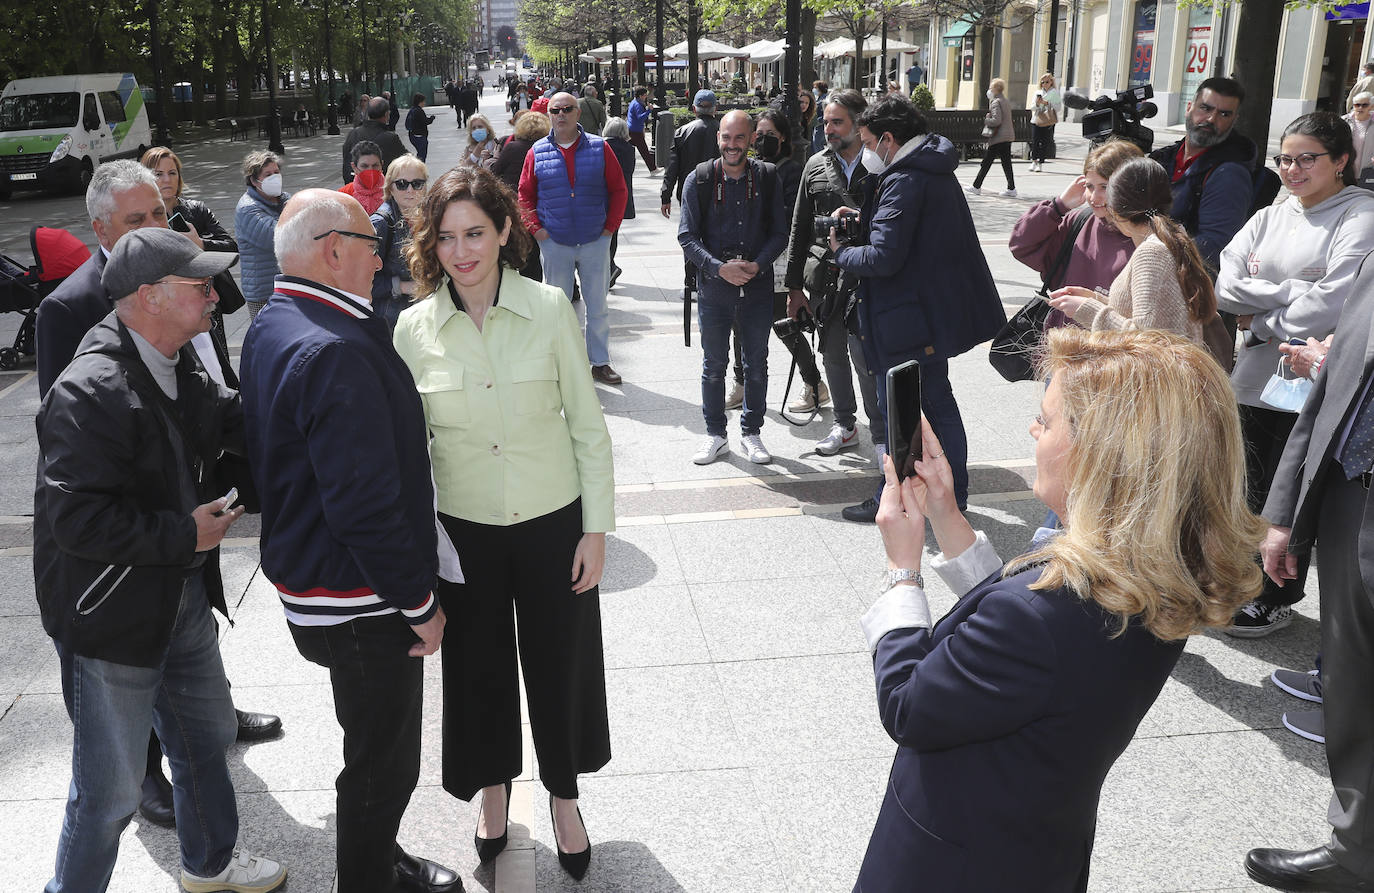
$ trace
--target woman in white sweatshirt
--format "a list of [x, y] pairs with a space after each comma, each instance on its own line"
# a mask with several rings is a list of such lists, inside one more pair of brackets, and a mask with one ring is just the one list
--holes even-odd
[[[1324, 338], [1334, 331], [1361, 262], [1374, 247], [1374, 194], [1354, 186], [1357, 165], [1349, 125], [1331, 112], [1315, 112], [1299, 117], [1286, 128], [1275, 163], [1290, 195], [1285, 201], [1257, 212], [1222, 252], [1216, 288], [1219, 308], [1236, 314], [1244, 341], [1232, 375], [1246, 444], [1250, 509], [1259, 512], [1264, 504], [1281, 454], [1298, 413], [1272, 407], [1263, 402], [1260, 394], [1280, 363], [1279, 345], [1291, 339]], [[1302, 597], [1307, 561], [1302, 559], [1297, 579], [1280, 588], [1267, 579], [1259, 598], [1242, 608], [1229, 632], [1242, 637], [1261, 637], [1290, 623], [1291, 605]]]

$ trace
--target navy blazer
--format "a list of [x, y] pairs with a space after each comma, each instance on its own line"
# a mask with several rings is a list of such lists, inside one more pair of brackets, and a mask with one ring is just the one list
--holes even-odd
[[40, 398], [44, 396], [76, 354], [78, 346], [88, 331], [111, 311], [114, 303], [103, 287], [101, 279], [107, 260], [103, 252], [98, 245], [92, 255], [54, 290], [39, 303], [35, 324], [35, 345]]
[[1041, 569], [1035, 567], [1004, 580], [996, 573], [970, 591], [932, 628], [897, 629], [881, 637], [874, 655], [881, 722], [899, 746], [883, 803], [855, 888], [856, 893], [1052, 893], [1086, 890], [1101, 785], [1167, 679], [1183, 649], [1184, 641], [1162, 642], [1136, 623], [1113, 639], [1118, 618], [1067, 590], [1032, 591]]

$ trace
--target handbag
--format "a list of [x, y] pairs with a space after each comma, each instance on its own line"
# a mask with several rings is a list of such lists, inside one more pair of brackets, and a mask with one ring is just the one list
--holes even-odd
[[1012, 316], [992, 340], [989, 355], [989, 363], [1007, 381], [1025, 381], [1035, 377], [1035, 361], [1043, 343], [1046, 320], [1052, 308], [1047, 300], [1051, 281], [1057, 280], [1066, 266], [1078, 236], [1092, 214], [1089, 209], [1079, 212], [1070, 225], [1068, 233], [1054, 262], [1044, 273], [1040, 290]]

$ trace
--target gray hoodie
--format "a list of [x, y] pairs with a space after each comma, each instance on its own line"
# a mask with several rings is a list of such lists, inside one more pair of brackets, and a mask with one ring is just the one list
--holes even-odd
[[[1219, 308], [1240, 315], [1253, 314], [1250, 333], [1246, 333], [1231, 379], [1240, 404], [1273, 409], [1261, 401], [1260, 394], [1279, 364], [1278, 345], [1290, 338], [1323, 338], [1334, 331], [1362, 260], [1374, 247], [1374, 194], [1355, 186], [1350, 186], [1313, 208], [1305, 208], [1295, 196], [1256, 213], [1222, 251], [1216, 289]], [[1249, 347], [1258, 338], [1264, 343]]]

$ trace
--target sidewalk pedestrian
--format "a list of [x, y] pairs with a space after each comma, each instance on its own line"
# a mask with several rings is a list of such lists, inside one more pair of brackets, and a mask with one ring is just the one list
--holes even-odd
[[411, 107], [406, 117], [406, 128], [410, 142], [415, 150], [415, 154], [422, 163], [427, 159], [428, 145], [428, 126], [435, 120], [435, 116], [427, 114], [424, 109], [425, 103], [425, 98], [423, 94], [417, 93], [413, 95]]
[[656, 161], [647, 144], [645, 134], [651, 118], [651, 107], [646, 86], [641, 85], [634, 88], [634, 98], [628, 107], [627, 122], [631, 143], [639, 152], [651, 176], [659, 170]]
[[279, 156], [265, 150], [255, 150], [245, 157], [242, 167], [246, 188], [235, 209], [235, 231], [240, 250], [240, 283], [251, 318], [255, 318], [271, 294], [273, 278], [279, 273], [274, 246], [274, 230], [282, 209], [291, 196], [284, 189]]
[[484, 114], [471, 114], [467, 120], [468, 131], [466, 144], [459, 162], [459, 166], [483, 166], [497, 157], [500, 148], [494, 134], [494, 129]]
[[[633, 174], [635, 167], [635, 148], [629, 140], [628, 124], [625, 119], [615, 116], [607, 119], [603, 132], [603, 137], [614, 153], [619, 164], [625, 181], [627, 194], [625, 211], [621, 222], [633, 219], [635, 215], [633, 180]], [[614, 262], [618, 244], [619, 228], [612, 235], [609, 248], [611, 270], [608, 287], [613, 289], [623, 270]]]
[[407, 251], [415, 223], [424, 200], [429, 175], [427, 165], [416, 157], [407, 155], [394, 161], [387, 172], [384, 187], [385, 201], [370, 217], [374, 232], [380, 239], [378, 255], [382, 260], [382, 267], [374, 274], [371, 293], [373, 312], [385, 320], [393, 330], [400, 312], [414, 300], [415, 291]]
[[988, 112], [985, 118], [986, 150], [973, 184], [969, 188], [969, 192], [976, 195], [981, 193], [981, 187], [994, 161], [1000, 159], [1008, 186], [1000, 195], [1008, 197], [1016, 197], [1014, 175], [1010, 153], [1014, 132], [1010, 106], [1004, 95], [1006, 84], [1002, 78], [994, 78], [986, 95], [990, 103]]
[[601, 135], [607, 119], [606, 108], [599, 98], [599, 92], [595, 86], [589, 84], [584, 87], [582, 97], [578, 99], [580, 110], [579, 121], [586, 132], [597, 135]]
[[1054, 140], [1054, 130], [1058, 120], [1058, 112], [1057, 107], [1061, 99], [1059, 92], [1056, 88], [1054, 74], [1046, 72], [1041, 78], [1034, 99], [1032, 114], [1032, 136], [1030, 150], [1032, 171], [1041, 172]]
[[[576, 316], [560, 289], [530, 281], [516, 273], [532, 245], [513, 196], [486, 169], [458, 168], [437, 179], [425, 207], [412, 252], [419, 293], [428, 296], [400, 316], [394, 345], [424, 394], [440, 520], [459, 550], [465, 581], [440, 583], [439, 598], [454, 622], [444, 658], [443, 786], [450, 794], [467, 801], [483, 793], [474, 843], [481, 863], [490, 863], [507, 845], [511, 782], [522, 773], [520, 678], [522, 674], [540, 779], [546, 788], [559, 863], [572, 878], [582, 879], [590, 864], [591, 846], [579, 807], [578, 775], [600, 770], [611, 759], [598, 588], [604, 566], [606, 533], [614, 529], [612, 450]], [[454, 389], [466, 379], [488, 383], [467, 393]], [[575, 105], [569, 93], [558, 93], [551, 106]]]

